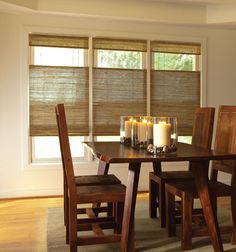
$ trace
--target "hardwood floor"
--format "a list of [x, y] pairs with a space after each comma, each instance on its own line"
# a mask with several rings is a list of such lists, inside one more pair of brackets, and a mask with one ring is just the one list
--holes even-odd
[[[63, 207], [63, 197], [51, 197], [49, 198], [35, 198], [0, 200], [0, 251], [5, 252], [46, 252], [46, 239], [47, 213], [47, 209], [51, 207]], [[228, 198], [219, 200], [220, 204], [225, 206], [230, 207], [230, 202]], [[138, 200], [142, 200], [149, 197], [147, 193], [143, 193], [138, 195]]]
[[47, 208], [54, 207], [63, 206], [63, 197], [55, 197], [51, 198], [42, 198], [26, 199], [0, 200], [0, 251], [7, 252], [26, 252], [30, 251], [35, 252], [42, 252], [47, 251], [46, 246], [46, 236], [47, 214]]

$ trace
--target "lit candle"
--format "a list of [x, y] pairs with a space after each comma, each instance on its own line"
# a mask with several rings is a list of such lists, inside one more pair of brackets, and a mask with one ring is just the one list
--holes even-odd
[[171, 132], [171, 124], [163, 121], [162, 121], [158, 123], [153, 125], [153, 132], [154, 138], [153, 140], [154, 146], [158, 147], [169, 146], [170, 146]]
[[153, 139], [153, 123], [149, 121], [148, 123], [147, 121], [147, 138], [148, 140]]
[[127, 120], [129, 121], [125, 121], [125, 128], [124, 126], [125, 130], [125, 138], [131, 138], [131, 134], [132, 124], [132, 119]]
[[144, 142], [147, 141], [147, 136], [146, 138], [147, 130], [147, 120], [145, 119], [143, 120], [141, 121], [143, 122], [139, 122], [138, 125], [138, 139], [140, 142]]

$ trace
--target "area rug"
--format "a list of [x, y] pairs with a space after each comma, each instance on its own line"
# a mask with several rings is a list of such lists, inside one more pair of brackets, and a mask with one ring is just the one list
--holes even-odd
[[[148, 209], [148, 201], [146, 197], [145, 199], [138, 199], [136, 206], [135, 219], [135, 251], [139, 252], [142, 251], [148, 251], [173, 252], [182, 251], [179, 236], [172, 238], [167, 237], [166, 229], [161, 229], [160, 224], [158, 219], [150, 219]], [[49, 208], [48, 211], [47, 240], [47, 246], [48, 252], [69, 252], [69, 246], [65, 244], [65, 228], [63, 224], [63, 208]], [[108, 244], [104, 245], [83, 246], [79, 247], [78, 251], [83, 252], [108, 252], [119, 251], [119, 246], [115, 244]], [[193, 238], [193, 249], [190, 251], [212, 252], [213, 250], [209, 237], [201, 237], [199, 238]], [[229, 211], [221, 207], [220, 206], [218, 212], [219, 224], [228, 223], [230, 214]], [[222, 235], [223, 245], [225, 251], [236, 252], [236, 245], [230, 245], [230, 236], [229, 235]], [[179, 233], [178, 229], [176, 233]]]

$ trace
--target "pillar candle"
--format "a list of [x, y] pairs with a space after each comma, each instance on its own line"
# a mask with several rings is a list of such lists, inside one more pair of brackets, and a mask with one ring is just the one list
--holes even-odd
[[140, 142], [144, 142], [147, 141], [147, 120], [144, 119], [143, 121], [138, 123], [138, 139]]
[[149, 121], [148, 123], [147, 121], [147, 138], [148, 140], [153, 139], [153, 123]]
[[125, 133], [125, 138], [131, 138], [131, 134], [132, 124], [132, 119], [131, 119], [127, 121], [125, 121], [125, 127], [124, 125]]
[[153, 140], [154, 146], [158, 147], [162, 147], [166, 145], [166, 146], [170, 146], [171, 132], [171, 124], [169, 123], [164, 122], [160, 122], [158, 123], [153, 125]]

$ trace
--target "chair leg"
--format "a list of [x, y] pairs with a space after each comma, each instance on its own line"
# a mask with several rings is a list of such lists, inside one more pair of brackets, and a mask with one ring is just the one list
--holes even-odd
[[231, 205], [232, 221], [232, 231], [231, 242], [232, 244], [236, 244], [236, 204], [235, 195], [232, 195], [231, 198]]
[[149, 178], [149, 214], [150, 218], [156, 218], [157, 216], [157, 208], [156, 210], [157, 202], [156, 204], [158, 192], [157, 193], [158, 189], [157, 186], [158, 188], [158, 186], [156, 182]]
[[217, 214], [217, 197], [213, 195], [211, 196], [213, 211], [214, 209], [216, 216]]
[[114, 208], [113, 204], [114, 206], [113, 202], [108, 202], [107, 204], [108, 210], [107, 215], [109, 216], [113, 216], [114, 212], [113, 214], [113, 206]]
[[165, 196], [166, 198], [165, 187], [165, 182], [164, 184], [161, 180], [161, 183], [159, 185], [159, 195], [158, 199], [159, 211], [160, 220], [161, 224], [161, 228], [165, 228], [166, 226], [166, 200]]
[[70, 232], [69, 233], [69, 238], [70, 252], [77, 252], [77, 208], [76, 204], [71, 206], [69, 206], [69, 228]]
[[187, 193], [183, 193], [182, 196], [182, 228], [181, 241], [181, 245], [183, 250], [188, 250], [192, 249], [192, 213], [193, 199], [192, 195]]
[[63, 179], [64, 183], [63, 181], [63, 193], [64, 207], [64, 225], [66, 225], [67, 221], [67, 217], [66, 213], [67, 209], [66, 210], [67, 204], [66, 200], [67, 201], [66, 197], [67, 191], [66, 186], [66, 182], [64, 178]]
[[116, 228], [114, 229], [114, 233], [121, 234], [122, 226], [123, 216], [124, 206], [124, 202], [116, 202], [118, 203], [114, 204], [114, 209], [116, 221], [117, 225], [116, 223]]
[[176, 236], [176, 226], [175, 209], [175, 196], [171, 193], [167, 191], [166, 192], [166, 223], [168, 235], [168, 237], [172, 237]]
[[66, 229], [66, 244], [69, 244], [69, 206], [68, 191], [66, 190], [64, 194], [64, 218]]

